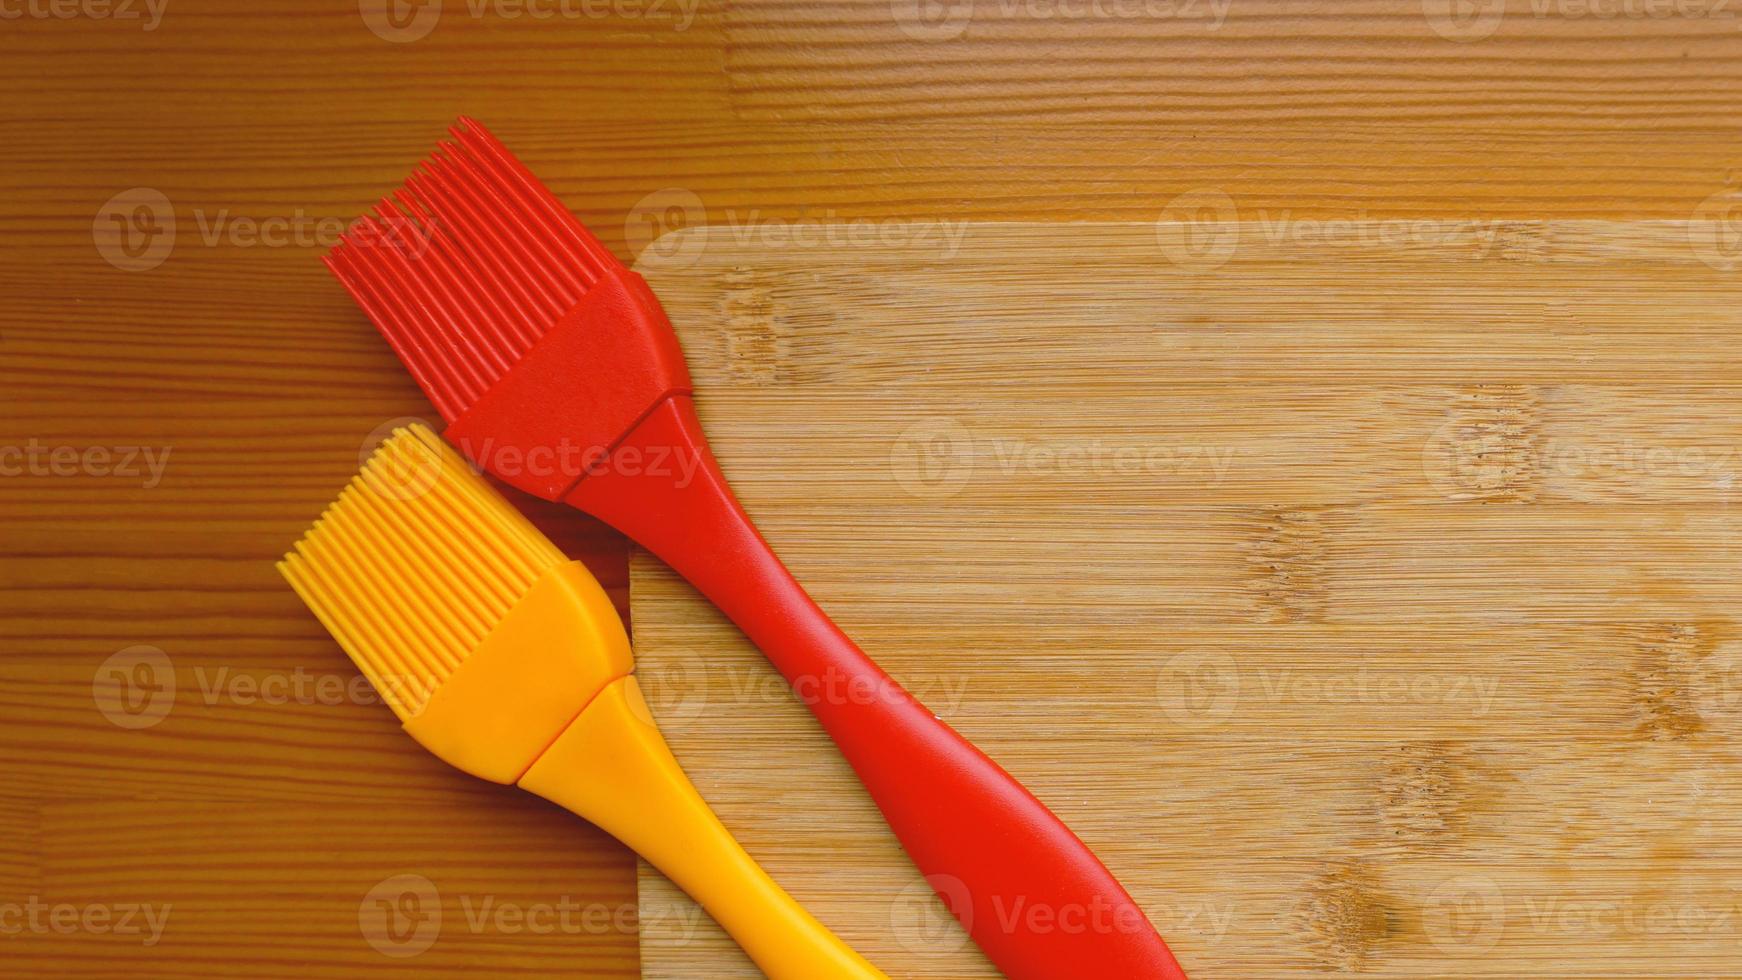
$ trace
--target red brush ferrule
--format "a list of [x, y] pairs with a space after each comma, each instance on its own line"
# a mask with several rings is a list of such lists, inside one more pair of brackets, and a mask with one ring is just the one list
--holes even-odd
[[678, 341], [662, 308], [641, 276], [625, 269], [603, 276], [499, 380], [445, 430], [446, 439], [479, 466], [507, 484], [547, 500], [559, 500], [644, 417], [671, 394], [690, 392], [691, 382]]

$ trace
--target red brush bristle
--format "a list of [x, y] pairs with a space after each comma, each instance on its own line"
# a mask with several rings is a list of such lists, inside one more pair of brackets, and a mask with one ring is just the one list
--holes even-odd
[[604, 274], [621, 264], [496, 138], [476, 122], [463, 116], [450, 130], [451, 135], [394, 194], [356, 224], [324, 260], [391, 345], [445, 419], [454, 421], [506, 372]]

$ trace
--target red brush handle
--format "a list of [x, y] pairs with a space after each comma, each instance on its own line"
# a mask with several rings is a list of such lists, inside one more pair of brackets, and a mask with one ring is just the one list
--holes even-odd
[[1017, 781], [890, 679], [827, 617], [779, 561], [734, 498], [708, 449], [688, 394], [666, 398], [567, 497], [569, 502], [609, 522], [664, 560], [719, 606], [769, 657], [839, 746], [913, 860], [992, 961], [1012, 979], [1183, 978], [1184, 974], [1158, 933], [1110, 872], [1069, 829]]

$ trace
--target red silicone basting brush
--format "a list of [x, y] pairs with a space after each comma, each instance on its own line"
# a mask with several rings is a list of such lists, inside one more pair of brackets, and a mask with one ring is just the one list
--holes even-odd
[[982, 949], [1011, 978], [1182, 978], [1184, 973], [1140, 909], [1090, 850], [1022, 785], [893, 682], [812, 601], [772, 552], [732, 495], [705, 441], [691, 401], [691, 384], [674, 331], [646, 283], [608, 252], [510, 152], [478, 123], [464, 118], [414, 176], [334, 249], [326, 261], [387, 339], [449, 424], [447, 439], [499, 479], [546, 499], [564, 501], [613, 525], [672, 566], [719, 606], [765, 653], [798, 692], [850, 762], [912, 858]]

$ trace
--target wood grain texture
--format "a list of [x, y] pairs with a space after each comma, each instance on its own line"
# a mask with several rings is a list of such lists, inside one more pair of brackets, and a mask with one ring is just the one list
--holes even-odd
[[[364, 971], [634, 974], [634, 940], [621, 929], [532, 938], [461, 929], [418, 958], [392, 961], [363, 943], [356, 916], [363, 892], [387, 875], [418, 869], [438, 883], [451, 924], [463, 896], [615, 907], [633, 900], [633, 870], [623, 850], [530, 802], [473, 786], [409, 748], [377, 704], [271, 704], [203, 693], [219, 677], [348, 679], [351, 669], [266, 566], [350, 474], [371, 429], [430, 409], [316, 261], [321, 242], [399, 181], [457, 112], [485, 119], [626, 259], [656, 232], [706, 222], [778, 247], [785, 222], [1126, 218], [1181, 214], [1225, 194], [1243, 220], [1503, 217], [1502, 253], [1528, 255], [1546, 217], [1684, 219], [1725, 206], [1742, 162], [1733, 89], [1742, 34], [1721, 16], [1540, 15], [1515, 1], [1481, 41], [1447, 40], [1413, 0], [1297, 4], [1255, 0], [1225, 11], [1139, 7], [1140, 17], [1054, 16], [1055, 6], [977, 0], [954, 35], [920, 41], [901, 3], [702, 0], [683, 21], [616, 9], [543, 19], [452, 0], [427, 38], [394, 44], [369, 30], [360, 0], [171, 0], [156, 28], [110, 16], [0, 20], [0, 260], [0, 448], [149, 446], [172, 452], [158, 484], [139, 472], [0, 477], [0, 745], [14, 762], [0, 790], [0, 901], [176, 902], [165, 940], [151, 950], [101, 934], [23, 935], [5, 942], [8, 967], [69, 976], [310, 975]], [[1539, 427], [1618, 417], [1679, 447], [1707, 438], [1677, 415], [1688, 397], [1722, 412], [1729, 347], [1671, 366], [1660, 346], [1724, 340], [1679, 317], [1630, 337], [1628, 356], [1581, 368], [1578, 337], [1607, 323], [1564, 323], [1558, 339], [1516, 338], [1592, 386], [1542, 389], [1514, 362], [1501, 389], [1459, 392], [1463, 493], [1504, 500], [1566, 478], [1521, 467]], [[1325, 478], [1292, 413], [1431, 412], [1440, 401], [1426, 390], [1349, 392], [1341, 408], [1315, 399], [1254, 404], [1241, 425], [1180, 417], [1192, 387], [1173, 384], [1153, 409], [1243, 452], [1280, 454], [1274, 500], [1313, 499]], [[935, 323], [861, 361], [759, 357], [793, 342], [758, 328], [690, 353], [787, 386], [798, 363], [868, 379], [900, 377], [957, 332]], [[154, 729], [122, 731], [97, 712], [90, 684], [109, 655], [142, 643], [165, 650], [179, 683], [172, 713]], [[108, 201], [133, 187], [161, 191], [177, 224], [175, 247], [158, 268], [124, 273], [92, 245]], [[1576, 484], [1592, 501], [1700, 502], [1701, 476], [1670, 473], [1645, 481], [1598, 469]], [[548, 513], [551, 528], [624, 598], [622, 543], [592, 524]], [[1340, 472], [1349, 503], [1401, 494], [1410, 472]], [[1236, 348], [1199, 329], [1180, 364], [1198, 373], [1238, 363]], [[767, 297], [748, 263], [723, 312], [753, 326]], [[1384, 359], [1321, 346], [1304, 354], [1397, 381]], [[1663, 393], [1619, 391], [1631, 363], [1669, 365]], [[1285, 507], [1270, 517], [1276, 541], [1317, 540], [1312, 524]], [[1665, 613], [1627, 649], [1658, 649], [1687, 625]], [[1049, 593], [1104, 587], [1029, 569]], [[1302, 561], [1269, 571], [1260, 549], [1241, 574], [1305, 575]], [[732, 458], [802, 463], [763, 441]], [[1269, 493], [1223, 483], [1219, 490], [1261, 508]], [[1072, 287], [1052, 273], [1021, 288], [1040, 294]], [[457, 850], [451, 830], [502, 827]], [[1206, 481], [1184, 464], [1167, 479], [1183, 489]], [[1032, 380], [1046, 364], [1005, 351]], [[862, 280], [853, 297], [883, 300], [879, 282]], [[94, 831], [107, 807], [125, 833]], [[1653, 691], [1680, 674], [1643, 670]], [[1685, 717], [1673, 696], [1654, 717]]]
[[[648, 269], [690, 353], [705, 427], [747, 507], [816, 598], [897, 678], [1045, 799], [1119, 874], [1195, 976], [1733, 977], [1742, 928], [1735, 860], [1742, 852], [1741, 488], [1742, 389], [1726, 352], [1742, 332], [1742, 278], [1710, 259], [1699, 230], [1682, 224], [1555, 221], [1530, 226], [1527, 256], [1473, 248], [1469, 237], [1265, 236], [1253, 227], [1197, 229], [1238, 238], [1208, 269], [1150, 224], [976, 224], [950, 254], [902, 245], [747, 246], [705, 230], [666, 244], [684, 266]], [[632, 561], [632, 598], [644, 684], [680, 759], [750, 850], [825, 920], [896, 976], [996, 976], [937, 906], [828, 739], [739, 632], [654, 559]], [[755, 975], [721, 933], [642, 932], [644, 973], [665, 979]], [[663, 878], [643, 868], [642, 895], [682, 902]]]

